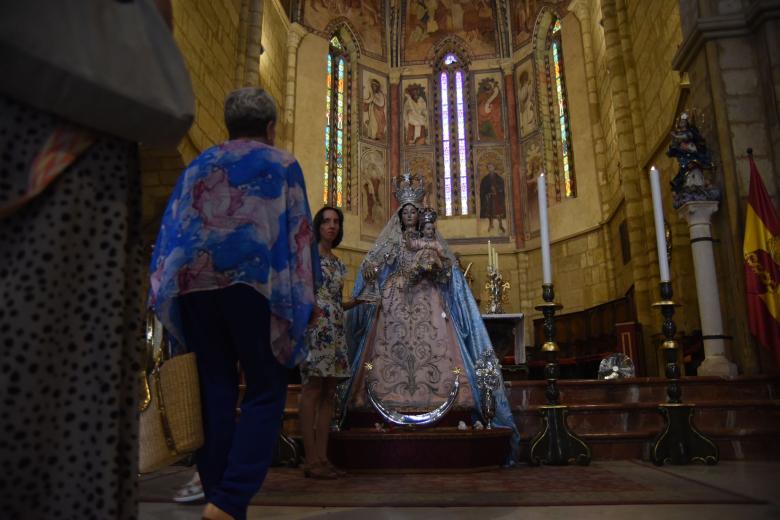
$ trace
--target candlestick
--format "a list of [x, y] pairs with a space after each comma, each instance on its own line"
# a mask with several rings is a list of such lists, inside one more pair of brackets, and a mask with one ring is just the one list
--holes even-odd
[[665, 231], [663, 213], [663, 204], [660, 185], [660, 175], [658, 169], [653, 165], [650, 170], [650, 180], [653, 208], [658, 259], [661, 282], [670, 282], [670, 275], [666, 247]]
[[537, 184], [540, 222], [541, 249], [543, 276], [543, 284], [552, 284], [552, 276], [551, 271], [549, 233], [547, 213], [546, 180], [543, 172], [538, 178]]
[[651, 449], [651, 458], [656, 465], [671, 464], [686, 464], [690, 462], [703, 462], [709, 465], [717, 464], [719, 457], [719, 448], [713, 441], [697, 430], [694, 424], [694, 404], [682, 403], [682, 388], [680, 384], [681, 373], [678, 362], [679, 345], [675, 340], [676, 326], [673, 320], [676, 304], [672, 299], [672, 285], [669, 281], [660, 283], [660, 292], [661, 300], [651, 305], [659, 308], [663, 317], [662, 332], [665, 338], [661, 346], [665, 363], [665, 373], [667, 380], [667, 402], [659, 405], [659, 411], [664, 418], [666, 424], [661, 433], [657, 436]]
[[558, 359], [559, 347], [555, 341], [555, 313], [563, 307], [554, 301], [554, 287], [550, 284], [543, 284], [542, 291], [544, 303], [534, 307], [544, 315], [544, 333], [545, 341], [540, 349], [547, 360], [544, 370], [544, 375], [547, 380], [545, 395], [548, 403], [539, 407], [539, 412], [544, 422], [542, 428], [530, 441], [530, 461], [532, 465], [565, 465], [574, 462], [581, 465], [588, 465], [591, 459], [590, 449], [585, 442], [569, 429], [566, 419], [569, 411], [567, 406], [560, 403], [560, 393], [557, 383], [560, 373]]

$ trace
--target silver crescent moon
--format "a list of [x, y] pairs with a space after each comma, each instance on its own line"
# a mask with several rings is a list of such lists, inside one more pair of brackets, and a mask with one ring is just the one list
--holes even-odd
[[432, 411], [418, 414], [403, 414], [391, 409], [383, 403], [373, 390], [374, 385], [366, 380], [366, 389], [369, 400], [374, 407], [384, 419], [394, 424], [408, 426], [416, 426], [432, 424], [440, 420], [455, 403], [459, 390], [459, 378], [455, 377], [455, 381], [446, 401]]

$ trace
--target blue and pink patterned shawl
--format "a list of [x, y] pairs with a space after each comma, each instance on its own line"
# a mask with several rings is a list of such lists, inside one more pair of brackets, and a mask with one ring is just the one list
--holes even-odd
[[271, 348], [280, 363], [292, 368], [307, 356], [303, 337], [315, 300], [313, 273], [319, 275], [319, 260], [302, 171], [296, 160], [288, 153], [253, 140], [239, 139], [207, 149], [191, 163], [178, 180], [165, 211], [150, 267], [150, 291], [148, 304], [166, 328], [180, 342], [184, 342], [177, 296], [191, 292], [222, 288], [237, 283], [249, 284], [269, 300], [271, 312]]

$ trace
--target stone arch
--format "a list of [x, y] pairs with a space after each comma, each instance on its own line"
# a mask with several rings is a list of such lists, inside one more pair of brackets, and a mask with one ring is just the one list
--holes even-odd
[[[475, 201], [472, 130], [472, 78], [470, 67], [474, 57], [468, 44], [458, 36], [450, 34], [440, 39], [433, 46], [427, 58], [433, 71], [432, 93], [433, 109], [437, 113], [441, 107], [443, 95], [448, 97], [453, 104], [452, 94], [453, 83], [451, 83], [447, 93], [442, 94], [439, 79], [445, 71], [452, 82], [452, 71], [462, 71], [463, 84], [464, 117], [466, 157], [465, 172], [460, 171], [468, 178], [468, 187], [465, 202], [469, 214], [473, 213], [476, 206]], [[437, 206], [443, 216], [455, 216], [460, 214], [463, 198], [453, 199], [453, 213], [449, 214], [444, 209], [444, 202], [447, 196], [445, 192], [443, 148], [442, 140], [444, 135], [440, 118], [435, 117], [432, 122], [432, 141], [434, 153], [434, 171], [437, 187]], [[445, 57], [451, 54], [457, 58], [457, 63], [445, 65]], [[454, 183], [451, 194], [460, 194], [459, 187], [460, 183]], [[450, 130], [458, 127], [450, 125]], [[457, 139], [449, 142], [458, 143]]]
[[350, 53], [351, 62], [355, 63], [360, 57], [364, 46], [361, 38], [358, 32], [354, 30], [348, 18], [342, 16], [332, 19], [324, 30], [325, 36], [329, 39], [336, 35], [346, 44]]
[[[536, 112], [543, 149], [545, 172], [555, 172], [554, 183], [547, 184], [554, 187], [554, 196], [549, 200], [553, 203], [562, 201], [561, 189], [562, 177], [562, 167], [559, 161], [560, 144], [556, 143], [557, 139], [557, 130], [552, 121], [555, 109], [553, 105], [555, 100], [550, 74], [549, 54], [551, 45], [551, 33], [553, 25], [556, 20], [562, 21], [566, 15], [567, 11], [545, 5], [539, 10], [534, 27], [532, 43], [532, 54], [537, 96]], [[574, 197], [576, 197], [576, 174], [572, 173], [572, 183], [574, 187]], [[572, 157], [571, 162], [571, 171], [574, 172]], [[568, 131], [568, 139], [571, 140], [571, 135]], [[562, 68], [565, 69], [565, 60]]]
[[450, 34], [440, 39], [432, 46], [427, 58], [428, 62], [435, 70], [444, 56], [450, 53], [455, 54], [463, 65], [464, 69], [468, 69], [473, 59], [473, 55], [467, 43], [461, 38], [454, 34]]

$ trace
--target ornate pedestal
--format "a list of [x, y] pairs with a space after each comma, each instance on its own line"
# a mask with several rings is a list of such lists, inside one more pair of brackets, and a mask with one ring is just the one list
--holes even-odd
[[477, 431], [471, 430], [461, 431], [454, 427], [435, 427], [428, 429], [411, 430], [406, 428], [393, 428], [380, 432], [370, 429], [352, 429], [331, 434], [329, 448], [329, 458], [337, 465], [350, 471], [371, 472], [396, 471], [413, 472], [470, 471], [497, 468], [505, 463], [509, 454], [511, 430], [500, 428]]
[[689, 228], [694, 265], [697, 293], [705, 357], [696, 374], [701, 375], [737, 376], [737, 366], [726, 358], [725, 339], [723, 328], [716, 269], [713, 251], [710, 219], [717, 210], [719, 203], [715, 201], [694, 201], [683, 204], [678, 211], [679, 216], [687, 220]]

